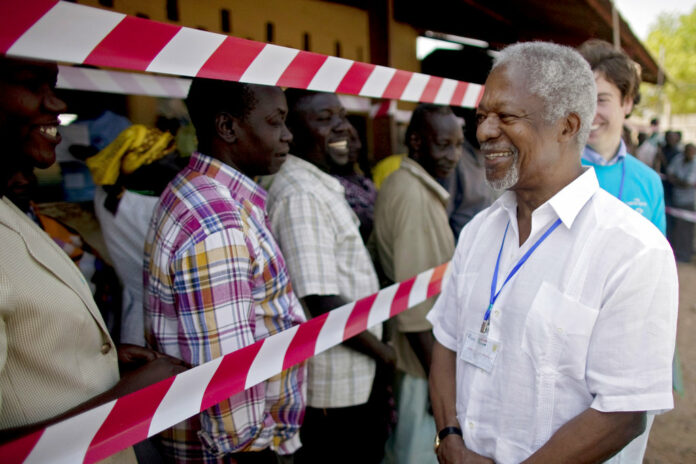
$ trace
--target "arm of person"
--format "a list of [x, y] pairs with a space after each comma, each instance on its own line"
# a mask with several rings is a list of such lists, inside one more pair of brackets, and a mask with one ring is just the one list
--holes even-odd
[[[355, 350], [372, 358], [384, 365], [390, 366], [394, 366], [396, 361], [396, 356], [393, 348], [389, 345], [380, 341], [377, 337], [368, 331], [364, 331], [359, 334], [343, 342], [343, 345]], [[305, 306], [312, 317], [317, 317], [333, 309], [348, 303], [344, 298], [338, 295], [309, 295], [301, 299], [304, 306]]]
[[[270, 212], [271, 226], [285, 258], [295, 291], [312, 317], [316, 317], [349, 302], [339, 294], [339, 286], [337, 281], [338, 271], [335, 261], [335, 252], [336, 232], [323, 204], [309, 192], [291, 196], [274, 204]], [[371, 357], [392, 366], [396, 362], [393, 347], [383, 343], [367, 330], [343, 343], [347, 346]]]
[[[123, 353], [125, 357], [129, 358], [130, 372], [122, 376], [120, 380], [111, 388], [96, 396], [58, 415], [39, 422], [24, 426], [3, 429], [0, 439], [0, 443], [9, 442], [19, 437], [57, 423], [155, 383], [185, 371], [189, 366], [180, 360], [143, 348], [129, 352], [127, 347]], [[0, 373], [5, 369], [8, 354], [7, 332], [5, 320], [14, 311], [12, 291], [12, 286], [0, 271]], [[4, 399], [2, 391], [0, 389], [0, 408]]]
[[611, 458], [645, 430], [646, 420], [646, 412], [603, 412], [589, 408], [558, 429], [549, 441], [522, 463], [527, 464], [543, 463], [547, 464], [560, 463], [573, 463], [578, 464], [601, 463]]
[[[181, 360], [141, 347], [136, 350], [132, 350], [128, 353], [128, 348], [123, 352], [123, 356], [129, 358], [128, 363], [131, 368], [112, 388], [61, 414], [40, 422], [24, 426], [11, 428], [2, 430], [2, 437], [0, 443], [5, 443], [25, 435], [62, 421], [141, 389], [187, 370], [190, 366]], [[2, 339], [6, 339], [4, 320], [0, 322], [0, 359], [4, 359], [7, 354], [6, 343], [2, 343]], [[122, 361], [122, 354], [119, 348], [119, 360]], [[4, 362], [0, 366], [0, 372], [4, 366]], [[2, 396], [0, 391], [0, 405]]]
[[[461, 428], [456, 415], [456, 353], [435, 340], [432, 352], [432, 362], [429, 380], [430, 395], [437, 432], [448, 426]], [[450, 434], [443, 438], [436, 452], [440, 464], [493, 464], [492, 460], [467, 449], [462, 437], [456, 434]]]
[[[646, 410], [666, 410], [672, 407], [671, 370], [676, 325], [677, 277], [673, 258], [666, 244], [658, 248], [648, 249], [622, 262], [609, 275], [602, 307], [594, 325], [587, 356], [586, 373], [587, 385], [594, 397], [590, 407], [559, 428], [544, 445], [528, 458], [524, 463], [587, 463], [602, 462], [620, 451], [645, 430]], [[647, 280], [641, 277], [648, 268], [655, 277]]]
[[[210, 234], [202, 240], [179, 252], [169, 265], [168, 271], [171, 276], [171, 289], [177, 317], [176, 333], [159, 334], [158, 344], [176, 343], [185, 361], [196, 366], [240, 349], [256, 342], [256, 325], [253, 298], [252, 280], [265, 278], [256, 274], [256, 252], [240, 228], [230, 227]], [[263, 384], [224, 400], [200, 413], [207, 418], [201, 420], [202, 433], [206, 433], [215, 438], [215, 444], [223, 451], [229, 452], [239, 443], [245, 443], [252, 439], [255, 428], [246, 421], [263, 420], [264, 401], [249, 402], [249, 396], [259, 395], [258, 389], [264, 389]], [[242, 408], [246, 411], [244, 422], [239, 422], [241, 415], [234, 413]], [[236, 434], [233, 441], [229, 434]]]
[[[438, 205], [433, 205], [431, 196], [426, 197], [432, 202], [428, 204], [421, 190], [407, 187], [400, 176], [411, 175], [399, 170], [391, 181], [386, 183], [379, 195], [375, 207], [375, 225], [373, 237], [377, 256], [383, 269], [392, 269], [393, 275], [387, 277], [397, 282], [404, 281], [419, 273], [437, 266], [450, 259], [454, 251], [454, 238], [451, 234], [444, 207], [442, 207], [442, 223], [436, 224], [442, 231], [434, 232], [431, 214], [439, 214]], [[425, 318], [437, 298], [434, 297], [396, 316], [396, 328], [405, 336], [427, 375], [430, 369], [433, 340], [431, 325]]]
[[426, 376], [429, 375], [432, 358], [433, 347], [435, 340], [431, 330], [426, 331], [414, 332], [406, 332], [405, 335], [416, 356], [425, 370]]

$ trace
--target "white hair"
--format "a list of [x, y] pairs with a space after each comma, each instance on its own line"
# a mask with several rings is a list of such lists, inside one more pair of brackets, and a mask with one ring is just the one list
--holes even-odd
[[549, 123], [554, 123], [560, 118], [575, 112], [580, 118], [581, 126], [576, 138], [577, 147], [581, 150], [586, 144], [596, 109], [596, 86], [593, 73], [587, 61], [576, 51], [569, 47], [546, 42], [527, 42], [514, 44], [503, 49], [494, 59], [493, 69], [504, 65], [517, 67], [526, 75], [530, 93], [542, 99], [544, 103], [544, 119]]

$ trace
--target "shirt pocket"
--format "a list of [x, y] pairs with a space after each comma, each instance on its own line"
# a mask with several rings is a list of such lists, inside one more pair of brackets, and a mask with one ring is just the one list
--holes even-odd
[[543, 282], [526, 317], [521, 348], [530, 358], [538, 373], [566, 375], [575, 379], [583, 379], [585, 375], [587, 354], [590, 339], [599, 311], [580, 302], [576, 299], [563, 293], [551, 284]]

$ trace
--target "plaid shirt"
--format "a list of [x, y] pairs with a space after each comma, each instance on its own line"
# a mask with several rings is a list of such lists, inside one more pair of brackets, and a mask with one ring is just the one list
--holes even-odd
[[[351, 301], [370, 295], [380, 289], [370, 256], [363, 243], [358, 228], [358, 219], [344, 198], [344, 189], [337, 180], [306, 161], [293, 156], [289, 157], [275, 176], [269, 189], [268, 206], [272, 229], [286, 258], [294, 289], [299, 297], [311, 295], [339, 295]], [[352, 349], [339, 345], [309, 359], [308, 371], [308, 405], [317, 408], [347, 407], [368, 402], [376, 367], [373, 359]], [[382, 332], [381, 324], [369, 330], [379, 338]]]
[[[182, 359], [195, 366], [234, 351], [303, 322], [305, 317], [291, 287], [283, 258], [277, 245], [268, 229], [264, 210], [266, 192], [247, 177], [219, 161], [195, 152], [188, 166], [175, 177], [163, 193], [153, 215], [145, 246], [145, 330], [148, 343], [157, 350]], [[293, 453], [300, 445], [298, 429], [303, 417], [305, 404], [305, 367], [301, 365], [289, 369], [252, 388], [232, 397], [163, 433], [164, 450], [181, 462], [218, 463], [225, 453], [260, 450], [270, 447], [280, 454]]]

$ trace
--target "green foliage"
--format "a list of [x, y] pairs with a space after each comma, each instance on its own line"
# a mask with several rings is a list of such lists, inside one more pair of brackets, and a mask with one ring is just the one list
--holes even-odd
[[[664, 87], [664, 91], [671, 104], [672, 113], [676, 114], [691, 113], [696, 113], [696, 6], [690, 14], [683, 15], [664, 13], [658, 17], [647, 38], [646, 45], [655, 58], [660, 58], [660, 49], [664, 49], [664, 60], [663, 67], [666, 71], [668, 80]], [[649, 106], [658, 104], [658, 90], [655, 86], [643, 85], [641, 89], [644, 98], [643, 103]]]

